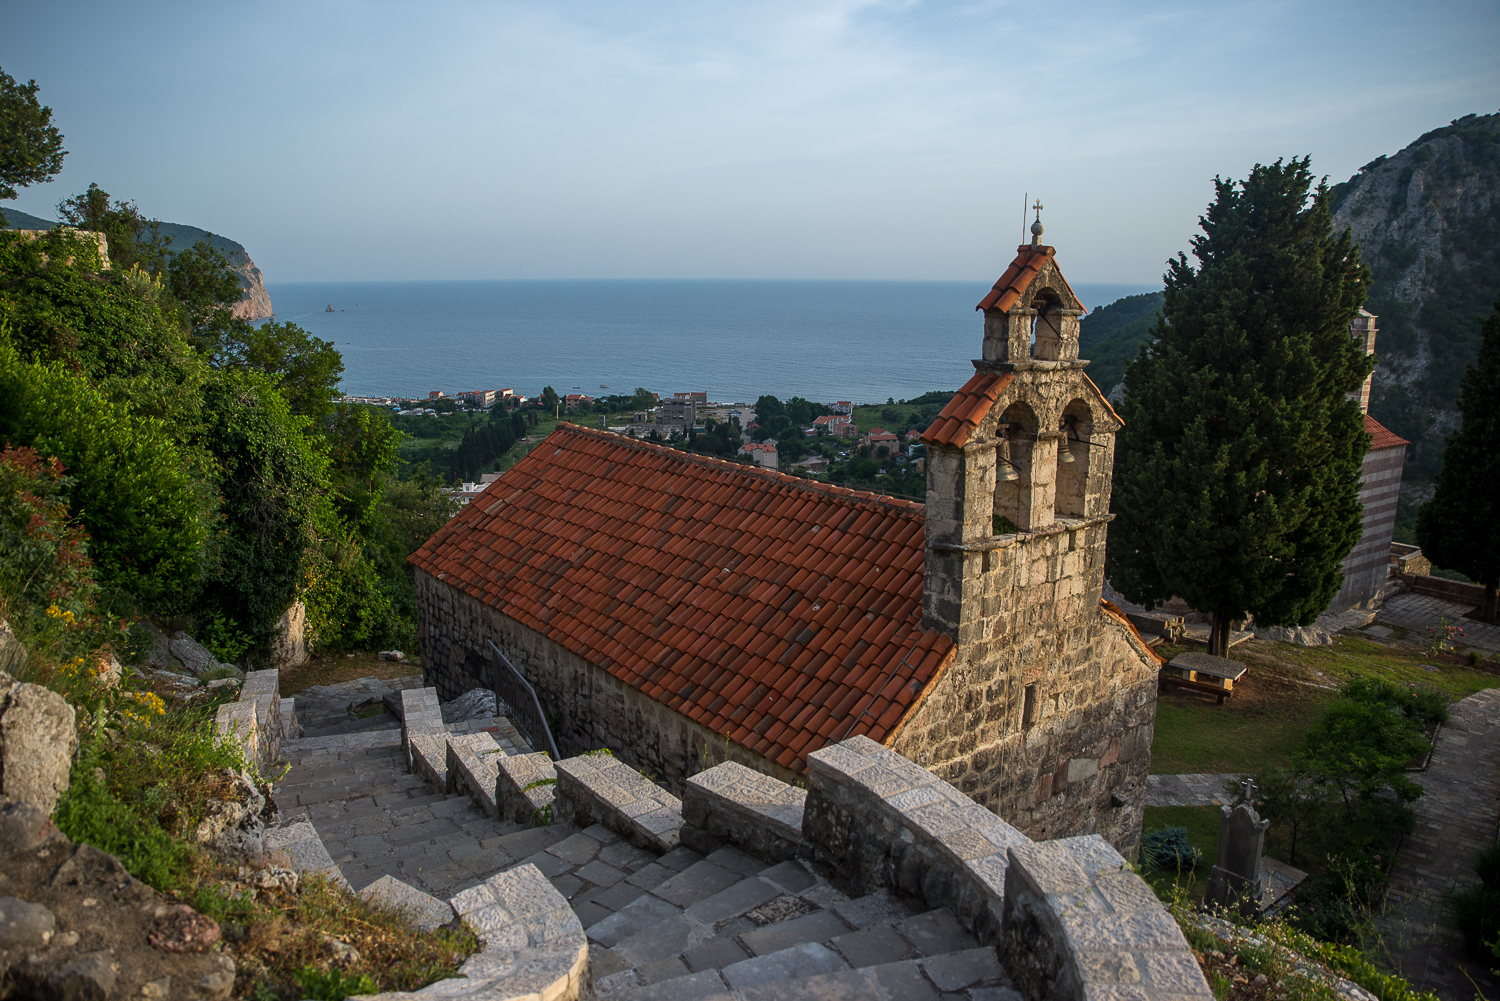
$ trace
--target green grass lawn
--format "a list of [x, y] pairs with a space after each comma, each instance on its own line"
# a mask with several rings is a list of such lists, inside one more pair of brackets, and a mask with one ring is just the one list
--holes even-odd
[[[1493, 662], [1474, 669], [1455, 656], [1431, 657], [1418, 647], [1340, 636], [1330, 646], [1309, 648], [1260, 640], [1249, 641], [1233, 649], [1232, 658], [1249, 664], [1249, 670], [1231, 698], [1219, 706], [1209, 697], [1174, 689], [1165, 690], [1158, 700], [1151, 771], [1160, 774], [1245, 772], [1287, 764], [1307, 731], [1344, 682], [1361, 676], [1401, 683], [1435, 684], [1455, 700], [1500, 683]], [[1169, 658], [1180, 650], [1164, 646], [1160, 651]]]

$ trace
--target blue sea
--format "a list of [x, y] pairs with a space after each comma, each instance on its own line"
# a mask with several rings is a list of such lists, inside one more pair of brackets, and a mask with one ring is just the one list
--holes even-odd
[[[533, 397], [547, 384], [561, 393], [629, 393], [639, 386], [659, 393], [704, 392], [716, 403], [752, 402], [762, 394], [826, 401], [881, 402], [959, 387], [970, 375], [982, 341], [982, 318], [973, 308], [989, 289], [990, 282], [705, 280], [308, 282], [268, 285], [278, 321], [291, 321], [337, 346], [344, 358], [343, 392], [363, 396], [426, 396], [430, 390], [509, 389]], [[1080, 284], [1072, 286], [1088, 308], [1161, 287], [1153, 284]]]

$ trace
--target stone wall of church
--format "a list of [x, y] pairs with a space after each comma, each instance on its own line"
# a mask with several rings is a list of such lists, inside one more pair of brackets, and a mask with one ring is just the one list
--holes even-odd
[[492, 659], [484, 640], [491, 640], [535, 689], [550, 720], [554, 739], [564, 757], [606, 747], [632, 767], [649, 773], [680, 797], [687, 777], [728, 759], [791, 783], [798, 775], [720, 736], [657, 701], [544, 636], [421, 570], [415, 571], [419, 611], [419, 640], [425, 684], [436, 687], [441, 700], [447, 701], [475, 688], [489, 688]]
[[1107, 518], [1061, 520], [1048, 530], [1000, 537], [979, 550], [929, 550], [928, 561], [944, 563], [929, 578], [959, 581], [977, 615], [964, 617], [963, 641], [945, 675], [908, 719], [892, 747], [951, 783], [1036, 840], [1099, 832], [1130, 858], [1139, 838], [1154, 722], [1158, 664], [1128, 627], [1102, 611], [1098, 602], [1102, 581]]

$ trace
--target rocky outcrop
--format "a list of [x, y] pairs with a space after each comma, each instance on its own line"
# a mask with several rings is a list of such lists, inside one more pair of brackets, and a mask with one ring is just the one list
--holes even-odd
[[0, 671], [0, 793], [10, 799], [33, 804], [49, 816], [63, 792], [68, 788], [72, 754], [77, 748], [74, 710], [60, 695], [41, 686], [17, 681], [7, 673]]
[[89, 845], [75, 845], [59, 832], [38, 805], [0, 800], [0, 974], [0, 998], [61, 998], [72, 999], [141, 998], [163, 1001], [228, 998], [234, 985], [235, 963], [216, 949], [220, 929], [210, 918], [168, 899], [130, 875], [117, 859]]
[[273, 308], [260, 271], [248, 255], [242, 251], [237, 256], [244, 260], [231, 260], [231, 267], [239, 277], [243, 295], [242, 299], [233, 309], [234, 315], [252, 321], [269, 320], [273, 315]]
[[1398, 153], [1377, 158], [1330, 192], [1336, 229], [1350, 231], [1375, 279], [1365, 308], [1380, 317], [1371, 416], [1414, 443], [1407, 460], [1417, 477], [1429, 478], [1437, 469], [1445, 435], [1457, 427], [1458, 415], [1453, 403], [1464, 366], [1473, 359], [1479, 340], [1477, 316], [1490, 312], [1500, 283], [1500, 221], [1495, 212], [1500, 186], [1500, 114], [1471, 115], [1424, 135]]

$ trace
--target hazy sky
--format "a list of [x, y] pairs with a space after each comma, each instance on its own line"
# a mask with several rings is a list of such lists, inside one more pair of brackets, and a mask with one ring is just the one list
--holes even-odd
[[1496, 0], [1125, 2], [599, 2], [96, 2], [0, 0], [0, 66], [19, 80], [36, 78], [71, 151], [59, 179], [4, 205], [55, 218], [55, 203], [94, 182], [160, 219], [199, 225], [243, 242], [270, 281], [425, 278], [610, 277], [994, 278], [1021, 237], [1023, 192], [1043, 201], [1047, 237], [1074, 281], [1157, 281], [1167, 256], [1186, 246], [1217, 174], [1241, 177], [1253, 163], [1310, 152], [1314, 169], [1335, 181], [1458, 116], [1500, 107], [1500, 4]]

